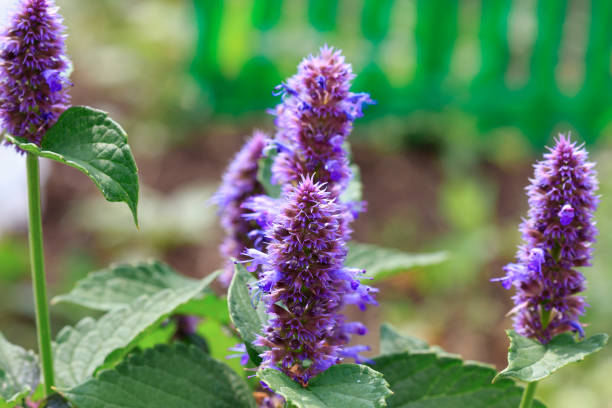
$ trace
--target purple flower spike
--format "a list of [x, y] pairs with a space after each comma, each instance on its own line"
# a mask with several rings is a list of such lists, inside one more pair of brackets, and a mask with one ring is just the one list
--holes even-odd
[[302, 385], [306, 385], [311, 378], [342, 360], [345, 356], [359, 359], [358, 352], [363, 351], [364, 347], [346, 348], [351, 334], [364, 334], [368, 331], [362, 324], [354, 322], [346, 323], [341, 312], [349, 299], [354, 298], [352, 303], [375, 303], [370, 294], [375, 291], [360, 283], [361, 270], [347, 268], [343, 266], [347, 251], [343, 236], [344, 206], [338, 203], [322, 184], [314, 182], [312, 177], [306, 177], [296, 186], [285, 190], [281, 208], [268, 230], [267, 258], [257, 255], [257, 262], [263, 262], [258, 287], [264, 294], [267, 311], [271, 317], [256, 344], [269, 347], [262, 355], [264, 367], [277, 367]]
[[514, 328], [520, 334], [546, 343], [558, 334], [570, 331], [576, 332], [581, 336], [585, 335], [579, 320], [586, 306], [583, 296], [577, 295], [584, 290], [584, 276], [575, 268], [589, 265], [592, 254], [591, 244], [595, 241], [597, 231], [592, 217], [598, 203], [598, 198], [595, 194], [598, 186], [594, 164], [588, 161], [588, 154], [584, 148], [571, 141], [568, 136], [560, 135], [554, 148], [544, 155], [544, 160], [535, 165], [535, 175], [527, 189], [530, 207], [528, 217], [520, 226], [524, 242], [517, 252], [517, 263], [507, 265], [504, 269], [507, 276], [493, 280], [500, 281], [507, 290], [514, 284], [517, 291], [513, 298], [515, 305]]
[[221, 283], [228, 287], [234, 272], [234, 265], [231, 261], [232, 258], [242, 261], [249, 259], [243, 254], [247, 248], [261, 248], [261, 238], [252, 232], [260, 231], [257, 222], [247, 215], [253, 212], [243, 204], [250, 198], [264, 193], [264, 188], [257, 179], [258, 163], [269, 141], [268, 137], [263, 132], [255, 131], [252, 138], [248, 140], [232, 161], [223, 177], [222, 184], [212, 200], [218, 206], [221, 219], [221, 224], [226, 233], [226, 237], [222, 244], [220, 249], [226, 262], [226, 268], [220, 279]]
[[327, 189], [334, 197], [338, 197], [346, 188], [352, 175], [349, 166], [348, 155], [342, 145], [352, 130], [353, 121], [362, 115], [363, 105], [374, 103], [367, 94], [357, 94], [350, 92], [350, 85], [355, 76], [350, 65], [346, 63], [340, 51], [324, 45], [318, 56], [311, 56], [303, 60], [298, 68], [298, 73], [289, 79], [279, 89], [283, 95], [283, 101], [276, 109], [277, 141], [283, 145], [292, 145], [291, 149], [283, 149], [275, 161], [273, 168], [273, 179], [285, 186], [295, 186], [304, 174], [311, 174], [316, 182], [327, 183]]
[[39, 145], [46, 131], [53, 125], [68, 106], [70, 101], [68, 90], [71, 84], [68, 78], [70, 64], [66, 54], [64, 39], [65, 28], [53, 0], [22, 0], [9, 26], [1, 35], [0, 46], [0, 129], [14, 136], [24, 138]]

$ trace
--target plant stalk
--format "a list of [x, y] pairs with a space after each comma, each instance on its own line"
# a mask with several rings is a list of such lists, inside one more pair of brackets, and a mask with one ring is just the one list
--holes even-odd
[[537, 381], [532, 382], [528, 383], [524, 390], [519, 408], [531, 408], [537, 386]]
[[39, 162], [37, 156], [27, 152], [26, 162], [27, 166], [28, 200], [29, 208], [29, 240], [31, 268], [36, 312], [37, 332], [39, 351], [42, 364], [45, 396], [49, 396], [52, 392], [52, 387], [54, 383], [54, 379], [51, 338], [50, 321], [47, 298], [44, 265], [44, 255], [42, 229], [41, 202], [40, 191]]

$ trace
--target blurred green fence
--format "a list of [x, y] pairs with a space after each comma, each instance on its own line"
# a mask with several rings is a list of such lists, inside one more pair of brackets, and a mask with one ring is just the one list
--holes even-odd
[[[449, 108], [455, 108], [476, 116], [483, 131], [506, 126], [519, 127], [535, 145], [546, 141], [555, 125], [568, 122], [586, 141], [594, 141], [611, 122], [612, 110], [611, 50], [612, 0], [463, 0], [194, 0], [198, 29], [197, 49], [193, 70], [215, 112], [236, 115], [260, 111], [276, 104], [270, 90], [293, 71], [302, 54], [314, 52], [324, 42], [342, 48], [357, 68], [356, 89], [370, 92], [380, 104], [366, 115], [370, 119], [386, 115], [406, 115], [419, 110], [439, 112]], [[574, 89], [568, 92], [559, 86], [559, 71], [562, 64], [570, 67], [570, 82], [574, 82]], [[524, 50], [517, 49], [509, 32], [514, 31], [517, 37], [531, 36]], [[462, 56], [456, 51], [465, 41], [473, 43], [474, 53]], [[512, 81], [513, 71], [522, 58], [525, 62], [522, 79]], [[464, 67], [476, 66], [472, 75], [457, 75]], [[392, 65], [414, 67], [410, 70], [394, 69]], [[536, 27], [529, 32], [530, 23]]]

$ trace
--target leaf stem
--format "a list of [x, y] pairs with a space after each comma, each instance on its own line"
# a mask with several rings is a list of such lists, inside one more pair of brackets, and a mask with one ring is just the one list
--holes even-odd
[[519, 408], [531, 408], [537, 386], [537, 381], [532, 382], [528, 383], [524, 390]]
[[48, 307], [44, 266], [44, 256], [42, 230], [41, 203], [40, 194], [39, 164], [37, 156], [27, 152], [26, 162], [27, 168], [28, 198], [29, 208], [29, 235], [30, 257], [33, 286], [35, 300], [38, 343], [42, 364], [45, 396], [49, 396], [52, 392], [52, 387], [54, 383], [50, 322]]

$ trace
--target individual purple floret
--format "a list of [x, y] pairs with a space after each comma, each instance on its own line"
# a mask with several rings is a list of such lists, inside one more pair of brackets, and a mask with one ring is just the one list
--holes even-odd
[[257, 287], [263, 294], [270, 320], [256, 344], [270, 348], [262, 354], [262, 366], [278, 368], [304, 386], [315, 375], [340, 362], [345, 356], [356, 357], [360, 349], [345, 348], [352, 334], [366, 334], [366, 328], [360, 323], [347, 323], [341, 312], [346, 304], [356, 304], [363, 307], [367, 304], [376, 304], [373, 295], [376, 290], [360, 283], [362, 271], [345, 267], [344, 262], [347, 252], [342, 229], [344, 208], [322, 184], [314, 182], [312, 177], [303, 177], [298, 185], [285, 190], [280, 211], [267, 232], [267, 252], [248, 251], [253, 258], [252, 267], [261, 266]]
[[248, 198], [264, 193], [264, 188], [257, 179], [258, 164], [268, 143], [269, 139], [263, 132], [255, 131], [253, 135], [233, 159], [223, 177], [222, 183], [213, 200], [218, 207], [222, 226], [226, 233], [226, 237], [222, 244], [220, 249], [226, 262], [225, 272], [221, 275], [220, 280], [225, 286], [229, 285], [234, 272], [234, 265], [231, 259], [245, 260], [243, 253], [247, 248], [259, 248], [261, 239], [258, 233], [259, 227], [256, 221], [244, 216], [252, 212], [242, 206]]
[[507, 290], [514, 284], [517, 291], [513, 298], [515, 305], [514, 327], [519, 334], [546, 343], [558, 334], [569, 331], [578, 332], [582, 337], [584, 333], [578, 317], [583, 314], [586, 305], [583, 297], [576, 295], [584, 290], [584, 276], [575, 268], [590, 265], [593, 244], [597, 231], [592, 217], [599, 201], [595, 193], [598, 187], [594, 163], [588, 162], [588, 154], [584, 148], [571, 141], [568, 136], [560, 135], [554, 148], [544, 155], [544, 160], [535, 165], [535, 175], [527, 189], [530, 207], [528, 217], [520, 226], [524, 243], [517, 252], [517, 263], [511, 263], [504, 268], [506, 276], [493, 280], [500, 281]]
[[39, 145], [46, 131], [53, 125], [69, 104], [70, 100], [68, 89], [71, 85], [68, 79], [70, 63], [66, 56], [64, 37], [65, 28], [53, 0], [22, 0], [8, 28], [2, 33], [0, 57], [0, 128], [14, 136], [24, 138]]
[[279, 86], [278, 92], [283, 95], [283, 102], [275, 109], [277, 132], [275, 142], [280, 150], [273, 167], [273, 182], [286, 186], [296, 185], [304, 174], [313, 175], [316, 182], [326, 183], [327, 188], [333, 197], [339, 197], [346, 188], [352, 176], [350, 168], [348, 155], [343, 145], [351, 131], [354, 119], [363, 116], [362, 109], [364, 105], [373, 103], [368, 94], [350, 92], [350, 85], [355, 76], [352, 71], [351, 65], [346, 63], [340, 51], [324, 46], [318, 56], [311, 56], [303, 60], [298, 67], [298, 73]]

